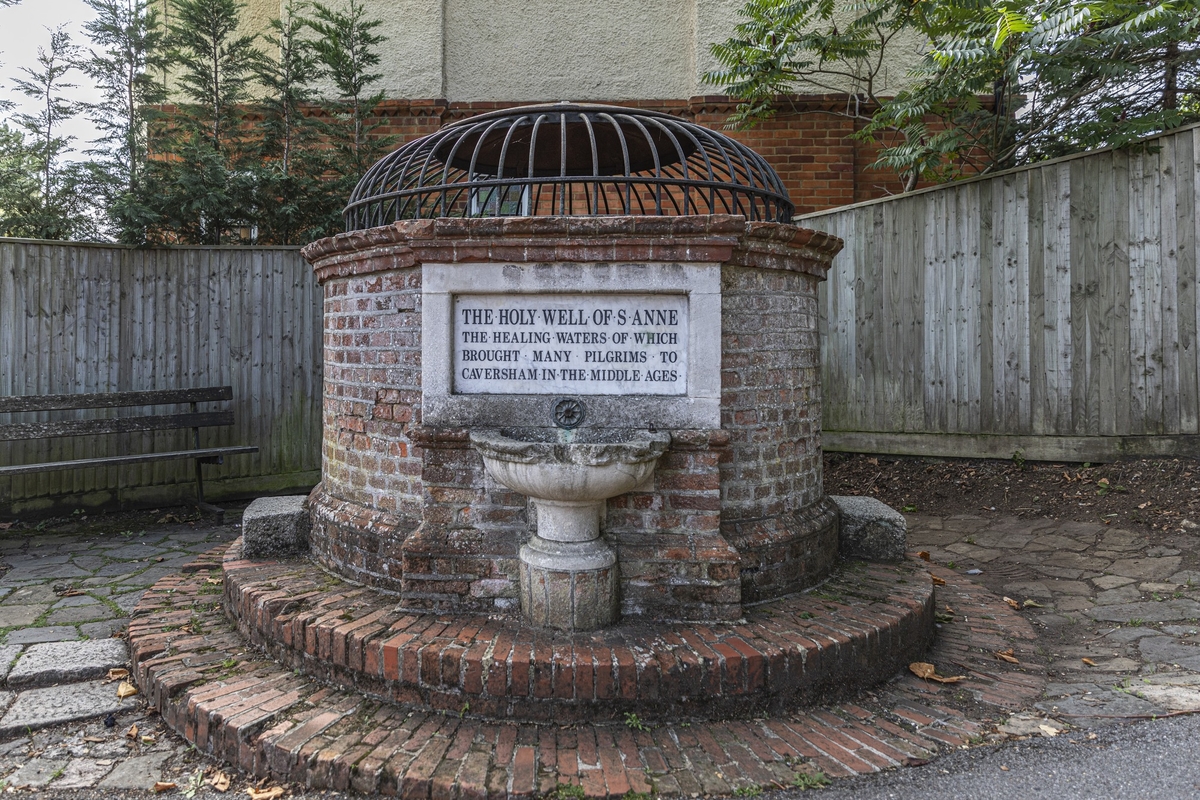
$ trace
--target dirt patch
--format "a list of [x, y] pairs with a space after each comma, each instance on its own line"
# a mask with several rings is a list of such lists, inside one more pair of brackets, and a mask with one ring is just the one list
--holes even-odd
[[824, 457], [824, 487], [827, 494], [870, 495], [904, 512], [941, 516], [964, 514], [988, 518], [1006, 516], [1098, 522], [1141, 532], [1195, 530], [1200, 523], [1200, 462], [1189, 458], [1135, 460], [1096, 465], [1003, 460], [943, 459], [826, 453]]

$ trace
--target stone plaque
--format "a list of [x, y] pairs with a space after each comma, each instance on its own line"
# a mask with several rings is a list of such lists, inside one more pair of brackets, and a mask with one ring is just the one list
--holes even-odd
[[588, 294], [456, 294], [453, 299], [453, 392], [461, 394], [681, 395], [687, 394], [688, 346], [688, 299], [686, 294]]

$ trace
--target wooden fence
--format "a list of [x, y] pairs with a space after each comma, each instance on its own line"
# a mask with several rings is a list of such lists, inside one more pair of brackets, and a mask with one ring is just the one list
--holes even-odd
[[1139, 148], [1078, 155], [987, 177], [803, 217], [798, 224], [835, 233], [847, 242], [822, 289], [825, 449], [944, 456], [993, 456], [1085, 461], [1131, 455], [1199, 454], [1197, 249], [1200, 238], [1200, 125], [1151, 139]]
[[[259, 454], [234, 456], [220, 466], [205, 466], [206, 494], [215, 499], [303, 491], [319, 481], [321, 418], [321, 294], [311, 271], [294, 248], [205, 248], [141, 249], [0, 239], [0, 395], [127, 391], [232, 385], [235, 426], [202, 431], [202, 445], [254, 444]], [[111, 468], [62, 471], [0, 478], [0, 514], [17, 514], [97, 506], [169, 504], [194, 497], [192, 461], [171, 461]], [[0, 443], [0, 465], [188, 448], [190, 430]], [[43, 413], [41, 420], [93, 415], [95, 411]], [[35, 416], [0, 415], [0, 422], [35, 420]]]

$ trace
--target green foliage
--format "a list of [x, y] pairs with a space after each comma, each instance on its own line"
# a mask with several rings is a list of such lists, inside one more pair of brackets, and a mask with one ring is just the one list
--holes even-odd
[[643, 722], [636, 713], [630, 712], [626, 712], [624, 715], [624, 723], [629, 729], [640, 731], [650, 731], [650, 726]]
[[343, 169], [356, 179], [389, 148], [393, 140], [385, 137], [372, 136], [374, 126], [367, 122], [384, 98], [383, 92], [370, 92], [371, 87], [383, 76], [373, 70], [382, 62], [377, 47], [387, 39], [375, 31], [382, 25], [381, 20], [368, 18], [361, 0], [349, 0], [344, 10], [335, 10], [321, 3], [315, 3], [312, 17], [306, 21], [315, 33], [314, 46], [325, 77], [331, 81], [337, 92], [336, 102], [326, 104], [336, 121], [331, 130], [331, 137], [342, 159]]
[[85, 238], [93, 233], [94, 225], [88, 214], [88, 173], [80, 164], [66, 164], [63, 159], [71, 150], [72, 137], [60, 135], [61, 126], [77, 114], [79, 106], [65, 98], [62, 92], [77, 86], [67, 80], [77, 57], [78, 49], [63, 29], [51, 30], [49, 48], [39, 47], [36, 68], [23, 67], [24, 77], [13, 80], [16, 89], [34, 101], [36, 112], [15, 114], [13, 120], [23, 135], [18, 139], [9, 138], [4, 142], [7, 167], [20, 165], [31, 170], [29, 176], [36, 175], [36, 189], [30, 193], [27, 180], [18, 180], [18, 186], [4, 192], [3, 225], [5, 235], [52, 239]]
[[830, 784], [829, 778], [821, 771], [818, 770], [810, 773], [804, 772], [797, 773], [793, 781], [792, 786], [797, 789], [801, 790], [818, 789], [824, 788]]
[[[883, 144], [876, 165], [894, 170], [911, 189], [920, 178], [946, 180], [1097, 147], [1126, 145], [1140, 137], [1200, 119], [1200, 2], [1163, 0], [1014, 0], [1002, 3], [985, 0], [860, 0], [849, 7], [829, 0], [749, 0], [732, 38], [711, 48], [722, 68], [705, 77], [742, 101], [733, 123], [751, 125], [775, 113], [781, 95], [799, 91], [848, 91], [846, 114], [865, 123], [857, 136]], [[924, 57], [898, 92], [884, 84], [891, 58], [904, 43], [901, 32], [926, 42]]]
[[81, 67], [100, 91], [102, 100], [84, 107], [87, 116], [99, 135], [87, 153], [95, 157], [91, 166], [100, 203], [106, 213], [105, 228], [119, 242], [142, 245], [147, 239], [148, 229], [158, 219], [153, 198], [147, 196], [143, 169], [149, 155], [148, 128], [158, 115], [152, 109], [166, 101], [166, 89], [160, 76], [168, 64], [163, 48], [165, 32], [151, 0], [84, 0], [97, 16], [83, 26], [96, 46], [82, 62]]

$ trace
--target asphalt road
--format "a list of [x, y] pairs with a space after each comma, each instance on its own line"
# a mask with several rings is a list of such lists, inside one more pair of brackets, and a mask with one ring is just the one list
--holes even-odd
[[1096, 739], [1089, 739], [1086, 731], [960, 751], [922, 766], [836, 782], [823, 790], [777, 793], [792, 800], [972, 800], [1043, 798], [1058, 800], [1100, 800], [1110, 798], [1125, 800], [1192, 800], [1200, 797], [1200, 715], [1186, 716], [1111, 726], [1096, 730]]

